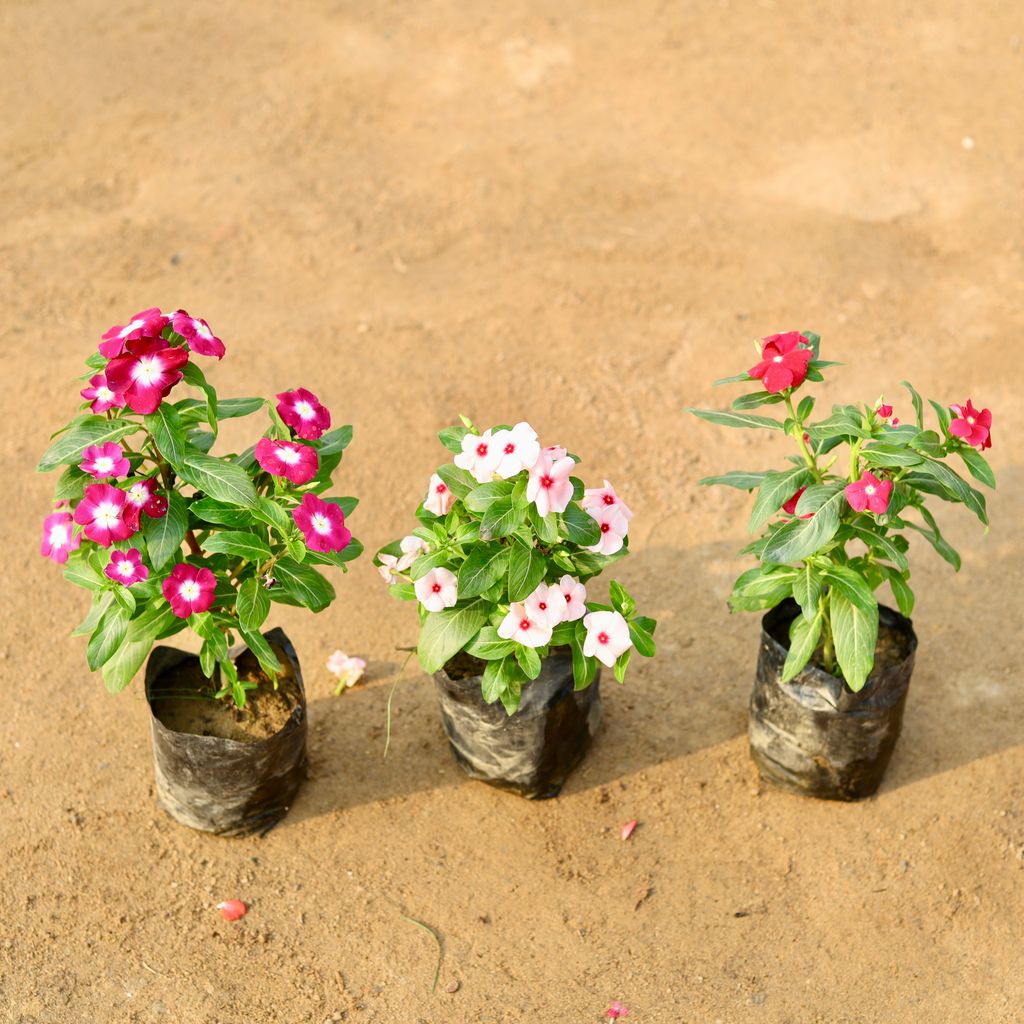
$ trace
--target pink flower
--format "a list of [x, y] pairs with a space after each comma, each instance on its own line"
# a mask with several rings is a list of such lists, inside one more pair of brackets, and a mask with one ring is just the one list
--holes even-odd
[[564, 621], [566, 612], [566, 602], [559, 586], [541, 583], [536, 589], [526, 600], [524, 604], [527, 616], [531, 621], [552, 628]]
[[502, 639], [511, 640], [526, 647], [537, 648], [545, 646], [551, 641], [553, 627], [531, 616], [524, 603], [513, 603], [504, 620], [498, 628], [498, 634]]
[[577, 579], [569, 575], [564, 575], [558, 585], [566, 604], [566, 611], [563, 621], [577, 621], [587, 613], [586, 603], [587, 593], [585, 586]]
[[851, 507], [858, 512], [870, 511], [875, 514], [884, 514], [887, 510], [893, 485], [891, 480], [880, 480], [867, 470], [858, 481], [850, 484], [845, 488], [845, 495]]
[[99, 373], [90, 378], [89, 387], [81, 390], [80, 395], [91, 402], [91, 408], [94, 413], [102, 413], [113, 407], [123, 407], [125, 403], [124, 396], [113, 391], [107, 381], [105, 373]]
[[972, 402], [969, 398], [964, 405], [954, 405], [950, 407], [956, 415], [950, 425], [950, 434], [964, 440], [970, 445], [982, 450], [991, 447], [991, 436], [992, 414], [989, 409], [976, 410], [973, 406]]
[[542, 449], [542, 453], [550, 456], [553, 461], [556, 462], [567, 457], [567, 452], [565, 447], [555, 445], [557, 446], [547, 446]]
[[591, 510], [592, 516], [597, 511], [615, 508], [629, 521], [633, 518], [633, 513], [618, 496], [611, 484], [605, 479], [603, 488], [593, 488], [585, 490], [581, 506], [585, 509]]
[[128, 406], [137, 413], [148, 414], [154, 412], [173, 387], [183, 378], [181, 369], [188, 361], [188, 351], [181, 347], [171, 347], [165, 339], [144, 337], [129, 341], [126, 346], [126, 353], [111, 360], [106, 369], [106, 375], [109, 386], [123, 396]]
[[630, 1016], [630, 1009], [617, 1000], [612, 1002], [607, 1011], [608, 1018], [614, 1020], [624, 1018]]
[[783, 334], [772, 335], [763, 339], [762, 358], [760, 362], [748, 371], [750, 376], [761, 379], [766, 391], [775, 393], [799, 386], [806, 379], [808, 362], [814, 357], [811, 349], [803, 346], [807, 344], [807, 339], [797, 332], [787, 332]]
[[454, 606], [457, 602], [457, 578], [453, 572], [443, 568], [435, 568], [415, 582], [414, 589], [417, 597], [421, 604], [430, 612], [438, 612]]
[[494, 434], [492, 442], [497, 454], [495, 471], [500, 478], [507, 479], [516, 475], [523, 470], [532, 468], [540, 454], [540, 447], [536, 433], [526, 422], [519, 422], [510, 430], [501, 430]]
[[40, 550], [41, 555], [48, 557], [59, 564], [66, 564], [70, 552], [78, 549], [81, 542], [81, 536], [73, 533], [73, 517], [67, 512], [57, 512], [45, 517]]
[[487, 430], [482, 435], [468, 434], [462, 440], [462, 452], [456, 455], [454, 459], [455, 465], [471, 473], [478, 483], [484, 483], [493, 480], [496, 467], [501, 455], [494, 442], [491, 431]]
[[79, 469], [91, 475], [96, 479], [116, 478], [128, 475], [131, 469], [129, 461], [125, 458], [121, 448], [117, 443], [109, 442], [99, 446], [95, 445], [86, 447], [83, 453], [83, 460], [79, 465]]
[[388, 554], [380, 554], [379, 559], [381, 564], [378, 568], [379, 573], [386, 583], [393, 584], [400, 582], [399, 574], [408, 569], [421, 555], [429, 550], [429, 544], [417, 536], [411, 535], [402, 539], [400, 546], [403, 553], [400, 557]]
[[159, 308], [154, 307], [135, 314], [129, 324], [123, 326], [119, 325], [110, 328], [103, 336], [103, 340], [99, 346], [100, 353], [106, 358], [111, 359], [124, 353], [128, 342], [142, 337], [157, 338], [171, 318], [161, 312]]
[[401, 540], [400, 545], [400, 549], [403, 553], [403, 560], [411, 556], [411, 560], [405, 564], [410, 565], [417, 558], [430, 550], [430, 546], [426, 541], [419, 537], [414, 535], [408, 535]]
[[247, 906], [242, 900], [232, 899], [217, 904], [215, 908], [220, 911], [223, 918], [228, 921], [236, 921], [247, 914]]
[[170, 603], [173, 614], [178, 617], [184, 619], [195, 613], [205, 612], [213, 605], [217, 580], [212, 571], [204, 567], [200, 568], [184, 563], [178, 563], [167, 578], [162, 581], [162, 591], [165, 598]]
[[570, 479], [570, 474], [575, 465], [574, 459], [567, 457], [554, 461], [548, 453], [541, 453], [530, 471], [526, 494], [527, 500], [534, 502], [539, 514], [545, 516], [552, 512], [561, 513], [568, 507], [573, 495], [573, 485]]
[[583, 621], [587, 631], [583, 651], [586, 657], [595, 657], [610, 669], [620, 656], [632, 647], [628, 624], [622, 615], [615, 611], [599, 611], [590, 613], [584, 617]]
[[114, 542], [126, 539], [138, 529], [125, 517], [126, 493], [118, 488], [107, 484], [95, 484], [86, 487], [83, 499], [79, 503], [74, 512], [74, 521], [83, 526], [85, 535], [88, 539], [105, 547], [111, 546]]
[[894, 427], [899, 425], [899, 418], [893, 415], [894, 411], [892, 405], [884, 404], [880, 400], [875, 409], [876, 415], [880, 422], [889, 426]]
[[336, 650], [328, 659], [326, 665], [328, 671], [337, 677], [339, 682], [336, 692], [339, 693], [344, 689], [352, 687], [362, 677], [366, 668], [366, 660], [356, 657], [351, 657], [340, 650]]
[[314, 494], [308, 493], [303, 496], [302, 504], [292, 511], [293, 519], [303, 533], [307, 548], [319, 552], [337, 552], [347, 547], [352, 538], [351, 532], [345, 527], [343, 511], [338, 505], [324, 501]]
[[317, 473], [319, 464], [317, 452], [310, 446], [288, 441], [279, 441], [264, 437], [255, 446], [255, 457], [261, 468], [272, 475], [284, 477], [296, 485], [302, 485], [309, 482]]
[[106, 576], [110, 579], [125, 586], [129, 586], [147, 579], [149, 574], [148, 568], [142, 564], [140, 552], [135, 547], [126, 551], [114, 550], [111, 554], [111, 559], [104, 571]]
[[601, 538], [597, 544], [588, 547], [587, 550], [604, 555], [613, 555], [623, 548], [623, 539], [628, 533], [628, 520], [619, 507], [612, 506], [598, 511], [588, 509], [589, 514], [598, 522], [601, 530]]
[[331, 425], [331, 417], [329, 412], [313, 393], [303, 388], [300, 388], [278, 394], [277, 411], [281, 418], [295, 433], [297, 437], [308, 440], [318, 440]]
[[622, 826], [620, 833], [622, 841], [627, 841], [631, 836], [639, 824], [638, 820], [633, 819]]
[[162, 495], [155, 492], [156, 481], [152, 479], [136, 480], [131, 483], [126, 492], [126, 500], [124, 512], [124, 518], [132, 528], [133, 532], [139, 528], [140, 518], [143, 511], [152, 518], [161, 518], [167, 513], [168, 505], [167, 499]]
[[[791, 516], [795, 515], [797, 506], [800, 499], [806, 490], [806, 487], [801, 487], [794, 495], [783, 504], [782, 511]], [[813, 517], [813, 513], [808, 513], [799, 517], [802, 519], [809, 519]]]
[[430, 479], [427, 496], [424, 500], [423, 505], [425, 510], [437, 516], [446, 516], [457, 499], [438, 474], [433, 474]]
[[402, 564], [404, 557], [401, 559], [396, 556], [382, 552], [378, 557], [380, 564], [378, 567], [379, 574], [386, 584], [393, 585], [401, 582], [401, 578], [398, 574], [402, 572], [409, 566]]
[[224, 356], [226, 350], [222, 340], [215, 336], [205, 320], [191, 317], [183, 310], [177, 310], [171, 316], [172, 329], [178, 334], [185, 338], [191, 350], [201, 355], [213, 357], [220, 359]]

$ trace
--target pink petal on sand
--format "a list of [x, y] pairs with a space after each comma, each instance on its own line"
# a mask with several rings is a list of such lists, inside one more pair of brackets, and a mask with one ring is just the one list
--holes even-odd
[[621, 831], [621, 838], [624, 842], [629, 839], [638, 825], [638, 821], [634, 819], [622, 826]]
[[217, 909], [220, 910], [223, 918], [228, 921], [236, 921], [247, 914], [247, 907], [245, 903], [236, 899], [232, 899], [217, 904]]

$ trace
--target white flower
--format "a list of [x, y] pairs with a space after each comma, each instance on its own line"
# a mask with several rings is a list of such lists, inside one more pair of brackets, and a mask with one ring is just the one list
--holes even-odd
[[495, 472], [503, 479], [507, 479], [533, 467], [540, 455], [540, 447], [536, 433], [528, 423], [520, 422], [510, 430], [502, 430], [493, 435], [491, 443], [498, 457], [495, 466]]
[[421, 604], [430, 612], [437, 612], [454, 606], [457, 602], [457, 578], [453, 572], [443, 568], [437, 568], [432, 570], [415, 583], [414, 587], [416, 595]]
[[523, 603], [514, 603], [498, 629], [499, 636], [503, 639], [512, 640], [526, 647], [537, 648], [545, 646], [550, 642], [552, 634], [552, 626], [531, 617]]
[[364, 674], [366, 666], [365, 660], [357, 657], [351, 657], [341, 650], [337, 650], [327, 659], [326, 668], [339, 679], [338, 693], [343, 689], [352, 687]]
[[632, 646], [628, 624], [619, 612], [600, 611], [587, 614], [583, 619], [587, 632], [583, 652], [586, 657], [595, 657], [609, 668], [613, 667], [618, 658]]

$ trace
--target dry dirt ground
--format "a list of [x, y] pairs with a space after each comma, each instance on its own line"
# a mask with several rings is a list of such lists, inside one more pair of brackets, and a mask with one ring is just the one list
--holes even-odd
[[[626, 1002], [637, 1024], [996, 1022], [1024, 1020], [1020, 961], [1024, 874], [1024, 712], [1020, 698], [1021, 589], [1024, 69], [1020, 8], [1000, 2], [653, 2], [190, 2], [7, 0], [1, 6], [0, 337], [5, 398], [0, 753], [0, 1022], [27, 1024], [320, 1024], [325, 1021], [468, 1024], [599, 1022], [610, 999]], [[50, 431], [74, 409], [81, 361], [108, 325], [149, 304], [182, 305], [210, 320], [230, 350], [212, 374], [226, 394], [263, 394], [307, 384], [357, 433], [339, 487], [363, 499], [351, 524], [369, 549], [403, 532], [441, 452], [432, 435], [462, 410], [490, 423], [528, 417], [545, 439], [581, 450], [588, 480], [612, 479], [634, 508], [634, 553], [617, 574], [660, 621], [660, 655], [607, 694], [605, 727], [560, 800], [533, 805], [465, 780], [450, 760], [428, 681], [414, 673], [397, 688], [392, 753], [382, 761], [385, 701], [415, 617], [387, 595], [367, 558], [338, 582], [339, 601], [319, 617], [277, 610], [303, 659], [311, 697], [313, 775], [287, 822], [263, 840], [225, 841], [181, 829], [154, 809], [146, 708], [138, 685], [114, 699], [85, 671], [83, 643], [67, 637], [85, 602], [36, 551], [53, 480], [32, 473]], [[720, 401], [708, 382], [748, 367], [757, 335], [794, 327], [821, 331], [827, 357], [847, 362], [822, 390], [825, 401], [892, 396], [905, 416], [902, 377], [944, 402], [973, 397], [996, 411], [991, 534], [959, 508], [941, 517], [965, 557], [959, 577], [928, 550], [915, 550], [920, 649], [903, 738], [880, 796], [853, 807], [810, 802], [758, 788], [744, 747], [745, 712], [759, 631], [755, 616], [729, 617], [724, 603], [744, 544], [745, 495], [699, 490], [701, 475], [781, 459], [780, 441], [695, 424], [680, 408]], [[322, 665], [336, 646], [371, 659], [368, 685], [339, 700]], [[436, 946], [402, 915], [428, 922], [444, 938], [441, 983], [431, 995]], [[229, 926], [211, 908], [231, 896], [252, 904], [245, 920]], [[627, 844], [617, 829], [632, 817], [642, 824]]]

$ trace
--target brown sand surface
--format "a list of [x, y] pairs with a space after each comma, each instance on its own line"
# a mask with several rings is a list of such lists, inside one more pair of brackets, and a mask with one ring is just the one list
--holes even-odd
[[[610, 999], [622, 999], [638, 1024], [997, 1022], [1024, 1020], [1024, 731], [1020, 684], [1024, 212], [1024, 22], [1016, 5], [990, 0], [595, 2], [245, 3], [7, 0], [0, 6], [0, 355], [4, 388], [0, 729], [0, 1022], [530, 1024], [599, 1021]], [[415, 638], [413, 609], [390, 600], [367, 558], [338, 582], [339, 601], [319, 617], [276, 608], [303, 661], [311, 696], [313, 776], [285, 824], [262, 840], [217, 840], [179, 828], [154, 808], [146, 707], [138, 684], [115, 699], [84, 668], [84, 643], [66, 638], [86, 602], [36, 550], [53, 480], [32, 473], [50, 431], [74, 410], [81, 360], [107, 326], [150, 304], [181, 305], [211, 321], [230, 352], [210, 373], [225, 394], [262, 394], [306, 384], [357, 431], [339, 490], [363, 498], [351, 525], [369, 549], [404, 532], [441, 452], [432, 435], [462, 410], [489, 423], [528, 417], [546, 439], [581, 451], [588, 481], [613, 480], [634, 509], [634, 554], [616, 573], [659, 621], [660, 656], [608, 691], [606, 721], [592, 754], [558, 801], [531, 804], [463, 779], [447, 751], [429, 683], [415, 672], [397, 688], [391, 756], [382, 761], [385, 703], [401, 654]], [[819, 391], [826, 402], [891, 396], [906, 417], [901, 378], [945, 402], [973, 397], [996, 411], [991, 535], [962, 509], [941, 508], [941, 521], [965, 556], [961, 575], [915, 544], [920, 648], [903, 738], [879, 797], [852, 807], [810, 802], [758, 788], [743, 738], [759, 623], [724, 607], [744, 537], [747, 497], [698, 489], [701, 475], [781, 459], [781, 440], [698, 425], [680, 407], [725, 400], [708, 382], [750, 366], [754, 337], [790, 327], [820, 330], [828, 356], [848, 363]], [[370, 659], [368, 685], [338, 700], [322, 665], [337, 646]], [[444, 939], [441, 986], [431, 995], [435, 944], [401, 915], [428, 922]], [[211, 908], [232, 896], [252, 904], [246, 919], [228, 926]], [[617, 828], [634, 817], [642, 824], [626, 844]]]

